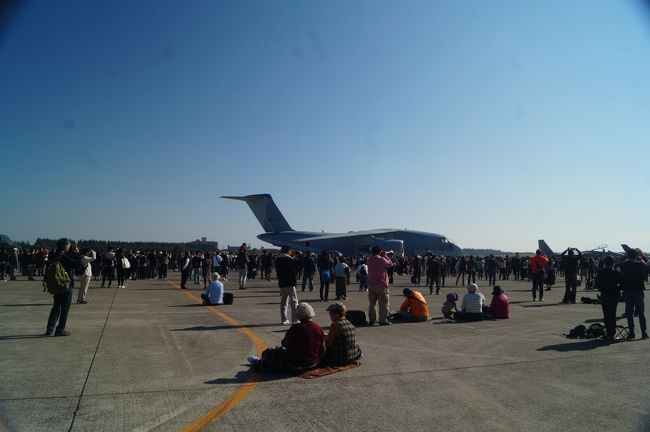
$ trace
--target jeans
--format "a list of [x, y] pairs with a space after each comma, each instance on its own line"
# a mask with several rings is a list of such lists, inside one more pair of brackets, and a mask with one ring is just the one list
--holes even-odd
[[72, 300], [73, 292], [72, 286], [66, 292], [59, 294], [53, 296], [53, 305], [48, 318], [47, 327], [47, 331], [50, 332], [54, 331], [56, 326], [56, 333], [62, 333], [65, 329], [68, 315]]
[[609, 296], [601, 295], [601, 307], [602, 307], [605, 326], [606, 328], [607, 336], [614, 337], [616, 330], [616, 312], [618, 300], [618, 296]]
[[565, 290], [564, 301], [571, 301], [575, 302], [576, 297], [577, 285], [577, 274], [571, 275], [565, 275], [565, 282], [566, 286]]
[[644, 294], [644, 291], [634, 292], [624, 293], [625, 309], [630, 334], [634, 332], [634, 313], [637, 312], [639, 320], [639, 323], [642, 333], [646, 333], [647, 329], [646, 320], [644, 312]]
[[284, 322], [288, 320], [287, 314], [289, 305], [291, 308], [291, 322], [296, 322], [297, 320], [296, 310], [298, 303], [297, 295], [295, 286], [290, 287], [286, 287], [280, 288], [281, 300], [280, 307], [281, 317], [281, 321]]
[[240, 268], [239, 271], [239, 288], [245, 288], [245, 286], [247, 279], [247, 269], [245, 268]]
[[314, 274], [311, 272], [307, 270], [303, 270], [302, 283], [302, 290], [304, 293], [306, 286], [308, 280], [309, 283], [309, 292], [313, 291], [313, 278]]
[[194, 268], [193, 271], [193, 276], [194, 284], [200, 285], [201, 269], [200, 267], [198, 268]]
[[543, 298], [544, 288], [543, 284], [544, 280], [544, 276], [543, 272], [539, 272], [532, 275], [532, 293], [533, 299], [537, 299], [537, 294], [539, 294], [539, 299], [542, 300]]

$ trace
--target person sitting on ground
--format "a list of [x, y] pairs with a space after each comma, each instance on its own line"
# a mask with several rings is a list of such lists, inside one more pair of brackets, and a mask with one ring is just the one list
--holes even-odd
[[302, 302], [297, 305], [296, 313], [300, 322], [292, 325], [286, 333], [279, 347], [267, 348], [262, 354], [261, 358], [253, 357], [248, 357], [248, 361], [255, 369], [267, 372], [278, 372], [299, 373], [316, 367], [324, 352], [325, 335], [320, 325], [312, 321], [315, 314], [313, 308], [308, 303]]
[[423, 321], [427, 321], [429, 317], [428, 305], [423, 295], [418, 291], [414, 291], [406, 287], [403, 292], [405, 299], [401, 305], [398, 313], [393, 315], [393, 319], [400, 319], [404, 321], [416, 322]]
[[212, 272], [210, 279], [211, 281], [208, 285], [206, 289], [201, 295], [203, 300], [203, 304], [208, 305], [219, 305], [223, 304], [223, 300], [224, 286], [222, 282], [220, 282], [220, 275], [216, 272]]
[[467, 288], [468, 292], [463, 298], [461, 307], [461, 311], [455, 314], [455, 320], [472, 321], [480, 321], [483, 317], [483, 308], [485, 301], [484, 295], [478, 291], [478, 285], [472, 282]]
[[453, 319], [455, 315], [458, 311], [456, 303], [458, 300], [458, 295], [453, 292], [446, 295], [446, 300], [443, 304], [442, 309], [442, 313], [445, 318], [449, 319]]
[[492, 298], [491, 303], [489, 309], [489, 315], [494, 319], [509, 319], [509, 299], [500, 286], [497, 285], [493, 287]]
[[346, 317], [346, 307], [341, 303], [336, 302], [329, 305], [327, 309], [329, 313], [331, 321], [330, 329], [325, 340], [325, 354], [320, 364], [326, 366], [342, 366], [350, 364], [356, 361], [362, 356], [362, 352], [356, 342], [356, 328]]

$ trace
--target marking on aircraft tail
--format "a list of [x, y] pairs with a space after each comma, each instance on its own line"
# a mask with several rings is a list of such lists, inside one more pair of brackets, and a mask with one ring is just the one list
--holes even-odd
[[[260, 382], [260, 374], [255, 371], [249, 379], [238, 387], [236, 391], [220, 404], [199, 418], [180, 429], [181, 432], [195, 432], [203, 429], [218, 420], [227, 413], [248, 397]], [[217, 316], [238, 330], [249, 338], [256, 345], [258, 357], [262, 352], [266, 347], [265, 342], [258, 336], [248, 328], [244, 327], [236, 320], [212, 306], [207, 306], [205, 309]], [[191, 292], [187, 291], [180, 291], [185, 295], [197, 303], [202, 304], [202, 299]], [[180, 290], [180, 287], [175, 283], [171, 281], [166, 281], [170, 284]]]

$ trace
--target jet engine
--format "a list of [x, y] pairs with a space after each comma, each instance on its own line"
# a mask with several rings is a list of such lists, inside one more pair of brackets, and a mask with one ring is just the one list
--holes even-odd
[[387, 239], [375, 238], [375, 243], [374, 245], [378, 246], [382, 249], [387, 252], [392, 250], [396, 256], [404, 256], [404, 244], [403, 240], [391, 239]]

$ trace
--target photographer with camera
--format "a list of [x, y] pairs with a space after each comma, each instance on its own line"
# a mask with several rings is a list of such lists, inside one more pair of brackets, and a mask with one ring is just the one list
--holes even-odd
[[388, 277], [387, 270], [393, 267], [393, 262], [387, 257], [385, 252], [377, 246], [372, 246], [372, 255], [368, 260], [367, 264], [368, 268], [368, 275], [369, 317], [369, 325], [372, 326], [377, 320], [377, 302], [379, 311], [379, 325], [391, 325], [388, 321], [389, 298]]
[[[565, 275], [565, 285], [566, 285], [564, 297], [562, 303], [571, 303], [575, 304], [576, 300], [577, 282], [577, 278], [580, 260], [582, 256], [580, 251], [576, 248], [568, 247], [561, 255], [561, 257]], [[577, 252], [577, 256], [574, 255], [574, 251]]]

